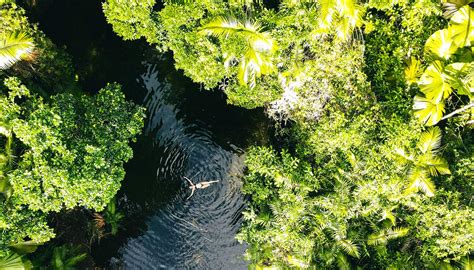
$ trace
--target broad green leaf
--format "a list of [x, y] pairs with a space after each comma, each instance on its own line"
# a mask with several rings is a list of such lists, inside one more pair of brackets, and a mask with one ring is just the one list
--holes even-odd
[[452, 92], [452, 88], [446, 81], [445, 75], [443, 77], [443, 72], [444, 68], [441, 62], [435, 61], [427, 68], [421, 77], [418, 83], [421, 91], [426, 95], [426, 98], [435, 102], [439, 102], [449, 97]]
[[471, 46], [471, 43], [474, 39], [474, 12], [469, 5], [465, 5], [454, 14], [450, 21], [448, 28], [452, 37], [453, 41], [458, 47], [462, 47]]
[[449, 65], [444, 69], [445, 81], [451, 85], [451, 87], [457, 90], [457, 94], [464, 95], [471, 97], [474, 92], [474, 63], [453, 63]]
[[436, 32], [430, 36], [426, 42], [424, 49], [425, 53], [432, 54], [436, 55], [437, 57], [445, 59], [449, 59], [451, 55], [455, 53], [458, 47], [454, 44], [451, 35], [450, 31], [447, 29], [443, 29]]
[[37, 243], [33, 241], [26, 241], [24, 242], [23, 242], [11, 245], [10, 246], [13, 250], [19, 254], [32, 253], [36, 251], [39, 245], [42, 245], [39, 243]]
[[415, 96], [413, 108], [415, 110], [414, 115], [421, 120], [425, 125], [432, 126], [438, 123], [442, 118], [445, 111], [444, 102], [434, 102], [431, 100], [419, 96]]
[[18, 61], [23, 59], [29, 55], [32, 51], [34, 46], [33, 41], [26, 33], [20, 32], [15, 32], [8, 34], [0, 39], [0, 70], [8, 68]]

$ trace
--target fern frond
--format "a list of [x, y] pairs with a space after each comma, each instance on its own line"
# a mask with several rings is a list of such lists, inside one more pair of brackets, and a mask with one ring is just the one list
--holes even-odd
[[15, 63], [23, 59], [30, 55], [34, 47], [33, 41], [26, 33], [22, 32], [15, 32], [8, 34], [1, 39], [0, 40], [0, 70], [9, 68]]

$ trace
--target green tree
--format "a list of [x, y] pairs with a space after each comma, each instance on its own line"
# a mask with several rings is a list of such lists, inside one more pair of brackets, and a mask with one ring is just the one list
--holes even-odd
[[6, 153], [10, 147], [14, 150], [15, 159], [12, 166], [3, 167], [3, 181], [7, 181], [11, 189], [5, 195], [2, 202], [3, 228], [1, 247], [3, 251], [8, 250], [8, 246], [22, 242], [28, 238], [37, 243], [42, 243], [50, 239], [53, 235], [45, 222], [46, 213], [81, 206], [101, 211], [114, 196], [120, 187], [120, 183], [124, 176], [123, 164], [132, 157], [132, 149], [127, 145], [141, 129], [143, 124], [143, 109], [125, 100], [119, 86], [115, 84], [108, 85], [94, 97], [84, 96], [77, 97], [70, 94], [54, 95], [49, 103], [33, 94], [15, 78], [10, 78], [4, 82], [9, 90], [9, 94], [0, 98], [1, 117], [0, 121], [5, 137], [13, 139], [14, 149], [7, 144]]

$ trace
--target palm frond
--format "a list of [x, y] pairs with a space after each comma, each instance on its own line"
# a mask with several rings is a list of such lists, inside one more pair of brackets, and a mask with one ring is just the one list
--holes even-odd
[[407, 62], [407, 66], [404, 71], [405, 77], [406, 80], [408, 84], [413, 84], [417, 82], [419, 77], [422, 75], [421, 64], [419, 60], [412, 56]]
[[474, 40], [474, 12], [469, 5], [466, 5], [461, 8], [451, 17], [448, 29], [449, 30], [454, 43], [459, 47], [470, 46], [472, 41]]
[[465, 95], [471, 98], [474, 86], [474, 63], [467, 63], [458, 62], [447, 65], [444, 71], [444, 75], [447, 81], [451, 86], [453, 88], [457, 90], [457, 94], [461, 95]]
[[356, 258], [360, 258], [360, 255], [358, 247], [350, 240], [346, 239], [341, 239], [336, 242], [338, 247], [346, 253], [346, 254]]
[[445, 106], [443, 101], [437, 102], [419, 96], [415, 96], [414, 101], [413, 109], [415, 110], [414, 114], [418, 119], [426, 125], [432, 126], [438, 123], [442, 118], [445, 111]]
[[442, 29], [432, 34], [428, 39], [425, 44], [424, 51], [429, 54], [433, 54], [438, 57], [445, 59], [450, 59], [451, 55], [455, 53], [458, 47], [454, 44], [451, 36], [451, 32], [446, 29]]
[[343, 41], [348, 40], [351, 36], [352, 32], [356, 27], [360, 27], [362, 23], [362, 18], [363, 8], [352, 0], [321, 0], [323, 1], [318, 1], [320, 9], [320, 15], [319, 13], [320, 23], [319, 28], [315, 33], [329, 33], [333, 29], [335, 30], [336, 36], [339, 40]]
[[424, 166], [428, 171], [430, 175], [436, 176], [439, 174], [437, 173], [444, 175], [449, 174], [451, 173], [449, 169], [449, 167], [446, 160], [442, 158], [438, 157], [433, 157], [432, 154], [426, 154], [422, 156], [424, 160]]
[[428, 176], [426, 171], [421, 168], [414, 168], [411, 173], [409, 177], [410, 182], [408, 186], [405, 191], [408, 194], [414, 193], [420, 191], [421, 191], [430, 197], [434, 196], [435, 190], [435, 186], [434, 184]]
[[28, 263], [26, 263], [26, 265], [21, 256], [15, 253], [10, 253], [10, 254], [5, 256], [5, 257], [0, 258], [0, 269], [13, 270], [24, 270], [29, 269], [28, 267]]
[[473, 260], [468, 256], [464, 257], [461, 261], [461, 265], [462, 264], [464, 270], [474, 270], [474, 260]]
[[432, 127], [422, 134], [420, 139], [418, 145], [419, 150], [423, 153], [432, 152], [436, 152], [439, 148], [441, 144], [441, 131], [439, 127]]
[[26, 33], [22, 32], [14, 32], [4, 36], [0, 41], [0, 70], [8, 68], [18, 61], [19, 61], [30, 55], [32, 51], [34, 46], [33, 41]]
[[[234, 18], [228, 18], [218, 17], [213, 21], [201, 27], [199, 32], [207, 35], [214, 36], [218, 38], [227, 38], [231, 36], [240, 36], [246, 40], [248, 49], [244, 56], [241, 57], [240, 62], [240, 67], [237, 75], [240, 85], [249, 85], [252, 89], [256, 84], [256, 79], [262, 75], [270, 74], [274, 72], [275, 70], [270, 56], [275, 52], [277, 47], [275, 42], [268, 33], [262, 31], [261, 26], [257, 23], [253, 23], [248, 21], [242, 22]], [[225, 65], [228, 63], [227, 59]]]
[[405, 150], [405, 149], [398, 147], [394, 149], [396, 150], [394, 151], [397, 156], [398, 159], [397, 159], [401, 164], [405, 164], [411, 162], [415, 162], [415, 158], [413, 154], [408, 155]]
[[443, 64], [439, 61], [434, 61], [431, 65], [426, 68], [419, 81], [420, 90], [425, 94], [428, 99], [438, 102], [449, 97], [452, 92], [452, 89], [450, 85], [446, 80], [446, 78], [443, 74], [444, 68]]
[[451, 18], [460, 8], [470, 3], [473, 0], [448, 0], [443, 2], [443, 17], [447, 19]]
[[337, 256], [337, 265], [340, 270], [349, 270], [351, 269], [351, 265], [348, 259], [344, 254], [340, 253]]
[[388, 242], [390, 240], [402, 237], [406, 235], [409, 231], [409, 229], [407, 228], [399, 227], [397, 228], [391, 228], [379, 231], [379, 232], [369, 235], [367, 243], [369, 245], [386, 245]]
[[255, 22], [246, 21], [242, 22], [236, 19], [231, 17], [227, 18], [219, 17], [211, 22], [199, 28], [200, 32], [207, 35], [214, 36], [220, 38], [228, 38], [229, 36], [238, 35], [246, 39], [253, 48], [262, 52], [268, 52], [272, 51], [276, 49], [276, 45], [273, 40], [268, 33], [262, 31], [261, 25]]
[[241, 59], [240, 68], [238, 72], [238, 79], [241, 85], [249, 85], [251, 89], [256, 86], [256, 78], [266, 74], [271, 74], [275, 69], [270, 59], [264, 54], [252, 49], [249, 49], [246, 55]]

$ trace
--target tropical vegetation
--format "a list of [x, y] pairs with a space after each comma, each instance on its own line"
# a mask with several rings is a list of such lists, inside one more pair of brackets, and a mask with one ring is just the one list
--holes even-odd
[[[206, 90], [222, 92], [229, 104], [249, 109], [262, 108], [275, 127], [272, 145], [254, 145], [247, 148], [242, 191], [249, 199], [237, 239], [248, 244], [245, 257], [253, 269], [472, 269], [474, 252], [474, 132], [474, 2], [466, 0], [305, 0], [253, 1], [249, 0], [105, 0], [102, 5], [104, 16], [116, 34], [126, 40], [142, 39], [155, 48], [155, 54], [171, 54], [176, 69]], [[51, 221], [75, 210], [87, 215], [96, 239], [117, 236], [125, 217], [119, 206], [117, 194], [125, 175], [124, 165], [134, 155], [130, 146], [143, 127], [144, 109], [126, 100], [119, 84], [111, 83], [94, 95], [84, 93], [79, 85], [70, 57], [47, 38], [37, 26], [29, 23], [24, 10], [13, 1], [0, 0], [0, 147], [0, 269], [27, 269], [34, 266], [48, 266], [54, 269], [74, 269], [88, 256], [82, 247], [60, 242], [37, 248], [58, 235]]]
[[[474, 241], [473, 183], [473, 76], [471, 43], [474, 39], [471, 1], [404, 0], [398, 1], [298, 1], [284, 0], [271, 4], [259, 1], [163, 1], [162, 5], [153, 1], [127, 1], [107, 0], [103, 6], [105, 15], [117, 34], [127, 39], [144, 38], [161, 51], [172, 51], [176, 68], [205, 88], [224, 90], [229, 103], [248, 108], [263, 106], [277, 127], [277, 144], [273, 147], [255, 146], [248, 150], [243, 191], [252, 198], [244, 215], [244, 223], [238, 238], [249, 245], [247, 256], [252, 268], [263, 269], [311, 268], [426, 269], [464, 265], [470, 267]], [[121, 12], [140, 6], [138, 13]]]
[[[66, 54], [55, 46], [35, 26], [28, 23], [23, 10], [12, 1], [2, 1], [0, 5], [0, 74], [1, 83], [0, 90], [0, 133], [1, 137], [0, 164], [0, 269], [29, 269], [33, 264], [23, 254], [34, 252], [38, 247], [54, 238], [57, 233], [51, 225], [51, 219], [68, 209], [83, 208], [98, 211], [103, 210], [115, 196], [125, 175], [124, 165], [133, 155], [130, 143], [141, 131], [143, 125], [144, 109], [126, 100], [119, 84], [109, 84], [93, 96], [81, 93], [75, 80], [70, 60]], [[87, 253], [67, 258], [70, 251], [74, 253], [74, 249], [63, 247], [55, 247], [53, 253], [50, 266], [54, 269], [75, 269], [75, 265], [86, 258]], [[49, 88], [53, 83], [55, 87]]]

